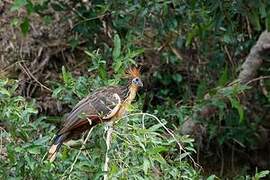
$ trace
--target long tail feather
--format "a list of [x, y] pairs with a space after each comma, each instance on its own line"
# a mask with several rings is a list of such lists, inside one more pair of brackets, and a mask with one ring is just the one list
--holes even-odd
[[57, 135], [54, 141], [54, 143], [50, 148], [48, 154], [49, 152], [48, 158], [50, 162], [53, 162], [55, 160], [57, 153], [59, 150], [61, 146], [65, 140], [67, 136], [67, 134], [63, 134], [61, 135]]

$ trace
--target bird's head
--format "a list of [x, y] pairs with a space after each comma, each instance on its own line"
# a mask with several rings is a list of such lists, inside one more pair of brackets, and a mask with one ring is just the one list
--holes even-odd
[[130, 68], [128, 71], [128, 75], [131, 80], [131, 85], [134, 87], [142, 87], [143, 85], [143, 83], [140, 77], [140, 69], [136, 68]]

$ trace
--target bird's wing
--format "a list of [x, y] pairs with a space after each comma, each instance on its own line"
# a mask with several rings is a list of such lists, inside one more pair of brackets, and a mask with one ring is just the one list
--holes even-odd
[[62, 128], [59, 132], [59, 134], [62, 134], [69, 131], [73, 130], [89, 123], [89, 119], [91, 122], [95, 124], [102, 121], [103, 120], [108, 120], [114, 116], [118, 111], [121, 105], [122, 99], [121, 100], [121, 95], [118, 94], [119, 90], [115, 87], [109, 87], [105, 89], [101, 89], [81, 100], [73, 109], [68, 115], [65, 120], [63, 124]]

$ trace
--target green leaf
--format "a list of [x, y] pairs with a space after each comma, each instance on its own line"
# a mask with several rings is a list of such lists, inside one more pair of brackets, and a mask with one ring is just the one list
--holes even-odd
[[29, 0], [25, 6], [27, 10], [28, 15], [29, 15], [35, 11], [33, 3], [30, 1]]
[[59, 96], [62, 92], [63, 91], [64, 91], [63, 87], [59, 87], [53, 90], [53, 92], [52, 97], [56, 97], [55, 98]]
[[7, 148], [8, 158], [11, 163], [14, 163], [16, 160], [16, 151], [15, 153], [16, 150], [10, 145], [8, 145]]
[[134, 50], [128, 53], [128, 57], [131, 59], [137, 57], [137, 56], [142, 54], [143, 52], [144, 54], [144, 49], [141, 48], [141, 49]]
[[146, 152], [146, 149], [143, 143], [141, 141], [143, 140], [138, 136], [134, 136], [135, 140], [137, 141], [139, 145], [143, 150], [144, 151]]
[[221, 75], [218, 81], [218, 85], [220, 86], [224, 86], [228, 81], [228, 69], [226, 65], [225, 69], [221, 72]]
[[24, 20], [21, 24], [20, 27], [23, 34], [24, 35], [25, 35], [29, 32], [30, 28], [29, 18], [28, 20], [28, 18], [24, 18]]
[[232, 41], [233, 41], [231, 36], [229, 34], [225, 34], [223, 37], [223, 41], [228, 44], [232, 43]]
[[149, 167], [150, 169], [150, 161], [146, 158], [144, 156], [143, 161], [143, 170], [146, 175], [148, 172]]
[[116, 164], [112, 164], [111, 167], [110, 172], [111, 174], [115, 174], [119, 172], [119, 169]]
[[117, 59], [115, 63], [114, 64], [114, 71], [117, 72], [119, 71], [123, 64], [122, 60], [121, 59]]
[[164, 165], [167, 163], [165, 159], [159, 154], [158, 154], [154, 157], [152, 157], [152, 159], [157, 161], [161, 164], [165, 164]]
[[180, 159], [182, 159], [186, 157], [190, 154], [189, 152], [185, 152], [180, 154]]
[[242, 106], [238, 100], [232, 97], [229, 97], [232, 107], [237, 109], [239, 115], [240, 123], [244, 120], [244, 111]]
[[149, 128], [150, 129], [148, 130], [153, 132], [161, 128], [162, 126], [163, 125], [159, 123], [159, 124], [154, 125]]
[[50, 137], [49, 136], [46, 136], [42, 137], [34, 141], [33, 144], [37, 145], [41, 145], [40, 146], [47, 143], [48, 141], [49, 143]]
[[182, 80], [183, 79], [181, 75], [179, 74], [174, 74], [172, 77], [175, 82], [180, 83]]
[[207, 180], [212, 180], [219, 179], [216, 175], [212, 175], [208, 177]]
[[66, 10], [66, 8], [63, 4], [59, 3], [51, 3], [51, 7], [56, 11], [62, 11]]
[[94, 54], [86, 50], [84, 51], [85, 53], [86, 54], [90, 57], [93, 58], [95, 57]]
[[10, 97], [11, 96], [8, 90], [4, 88], [0, 87], [0, 94], [6, 95], [6, 96]]
[[28, 152], [32, 154], [40, 154], [40, 148], [41, 147], [34, 145], [28, 148], [27, 149]]
[[121, 51], [121, 42], [120, 38], [118, 34], [117, 33], [114, 37], [114, 43], [113, 56], [113, 60], [116, 61], [120, 55]]
[[207, 82], [205, 81], [200, 81], [200, 85], [199, 83], [196, 94], [198, 98], [198, 99], [203, 98], [206, 93], [207, 88], [208, 86], [207, 87]]
[[71, 47], [73, 51], [78, 45], [79, 44], [79, 40], [74, 38], [73, 38], [69, 40], [69, 44]]
[[19, 9], [27, 4], [27, 1], [25, 0], [15, 0], [11, 7], [11, 11], [14, 11], [19, 10]]
[[14, 17], [11, 21], [11, 25], [15, 27], [18, 27], [20, 22], [19, 23], [19, 19]]
[[255, 174], [255, 179], [258, 180], [267, 176], [268, 174], [269, 176], [270, 171], [269, 170], [266, 170], [259, 172]]
[[194, 37], [194, 32], [192, 31], [188, 33], [186, 40], [185, 46], [188, 47], [190, 46], [192, 41]]
[[265, 19], [265, 25], [268, 32], [270, 31], [270, 16], [268, 15]]
[[155, 154], [168, 151], [168, 150], [169, 149], [164, 146], [159, 146], [155, 147], [151, 149], [148, 150], [148, 154]]
[[249, 17], [251, 21], [251, 23], [257, 31], [260, 31], [261, 30], [260, 19], [259, 14], [255, 11], [254, 10], [251, 14], [251, 16]]
[[71, 73], [66, 71], [65, 67], [63, 65], [62, 68], [62, 74], [64, 82], [66, 87], [71, 88], [73, 87], [74, 83], [75, 80], [73, 78]]
[[260, 4], [259, 11], [261, 18], [265, 18], [267, 15], [266, 10], [266, 6], [264, 4]]
[[43, 22], [44, 20], [45, 25], [47, 25], [51, 24], [52, 20], [52, 16], [47, 15], [43, 17]]

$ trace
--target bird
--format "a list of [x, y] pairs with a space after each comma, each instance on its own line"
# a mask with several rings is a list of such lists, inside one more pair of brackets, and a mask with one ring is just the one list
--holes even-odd
[[122, 117], [127, 113], [127, 109], [135, 98], [139, 88], [143, 87], [143, 83], [141, 79], [140, 70], [139, 68], [134, 67], [128, 69], [127, 73], [128, 81], [126, 85], [118, 86], [109, 86], [100, 88], [92, 92], [87, 96], [77, 103], [68, 115], [65, 117], [61, 127], [58, 131], [50, 148], [48, 154], [48, 158], [51, 163], [55, 160], [58, 151], [63, 143], [68, 141], [88, 130], [100, 123], [109, 122], [114, 122]]

